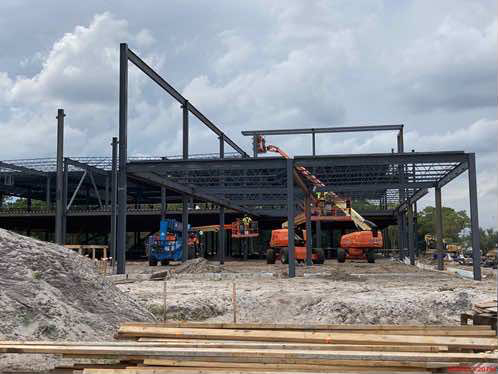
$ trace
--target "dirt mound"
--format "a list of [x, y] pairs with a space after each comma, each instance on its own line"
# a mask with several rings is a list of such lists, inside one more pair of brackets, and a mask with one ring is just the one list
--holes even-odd
[[86, 340], [107, 338], [111, 337], [119, 323], [125, 321], [145, 321], [154, 319], [145, 307], [126, 294], [122, 292], [98, 272], [92, 261], [60, 246], [36, 240], [0, 229], [0, 329], [0, 339], [53, 339]]

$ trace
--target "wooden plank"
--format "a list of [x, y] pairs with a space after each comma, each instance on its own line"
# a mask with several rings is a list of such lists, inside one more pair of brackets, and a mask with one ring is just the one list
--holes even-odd
[[[254, 357], [269, 359], [274, 358], [279, 358], [287, 360], [317, 360], [324, 364], [329, 360], [358, 360], [381, 361], [445, 362], [489, 362], [498, 363], [498, 353], [457, 353], [409, 352], [341, 351], [297, 350], [289, 350], [267, 349], [263, 350], [241, 349], [195, 348], [183, 348], [112, 346], [83, 346], [77, 344], [73, 346], [61, 345], [43, 345], [39, 346], [31, 345], [5, 345], [0, 348], [0, 353], [34, 353], [57, 354], [72, 354], [93, 356], [98, 355], [121, 356], [144, 356], [149, 358], [160, 357], [166, 358], [197, 357], [204, 357], [209, 359], [213, 357], [241, 357], [245, 358]], [[454, 340], [463, 338], [450, 338]]]
[[374, 351], [391, 351], [414, 352], [444, 352], [448, 351], [448, 347], [444, 346], [411, 346], [389, 345], [357, 345], [335, 344], [317, 344], [309, 343], [305, 344], [293, 343], [277, 343], [269, 342], [265, 343], [236, 341], [219, 341], [185, 340], [181, 340], [154, 338], [140, 338], [139, 341], [141, 344], [148, 343], [155, 343], [159, 346], [178, 347], [203, 348], [204, 347], [219, 348], [264, 349], [299, 349], [328, 350], [351, 350]]
[[[288, 369], [301, 369], [299, 370], [314, 369], [337, 370], [338, 367], [346, 369], [356, 368], [366, 370], [371, 370], [373, 365], [378, 370], [400, 370], [409, 372], [427, 368], [425, 363], [405, 363], [388, 361], [378, 362], [372, 361], [368, 362], [350, 361], [337, 361], [336, 365], [297, 364], [263, 363], [231, 362], [202, 361], [151, 359], [145, 359], [144, 364], [148, 366], [164, 366], [187, 367], [218, 367], [249, 368]], [[436, 367], [445, 367], [449, 364], [440, 364]]]
[[372, 325], [332, 324], [305, 324], [301, 325], [291, 324], [275, 324], [253, 323], [214, 323], [192, 322], [178, 322], [156, 323], [132, 322], [128, 322], [121, 324], [122, 327], [131, 326], [144, 326], [159, 327], [182, 328], [222, 329], [235, 329], [270, 330], [326, 330], [386, 330], [390, 331], [399, 330], [430, 330], [435, 329], [456, 331], [481, 330], [489, 330], [490, 326], [466, 325]]
[[[172, 374], [204, 374], [213, 373], [236, 374], [273, 374], [280, 371], [257, 370], [251, 369], [218, 368], [208, 369], [210, 368], [155, 368], [151, 369], [143, 367], [145, 368], [110, 369], [85, 369], [82, 374], [161, 374], [165, 373]], [[323, 371], [287, 371], [288, 373], [303, 374], [323, 373]], [[325, 371], [326, 373], [333, 374], [341, 374], [345, 372], [341, 370], [342, 371]], [[386, 372], [377, 371], [373, 371], [372, 374], [381, 374]], [[351, 371], [350, 374], [359, 373], [365, 373], [361, 371]], [[406, 372], [389, 372], [392, 374], [403, 374]]]
[[202, 339], [264, 341], [293, 342], [303, 343], [342, 344], [377, 344], [400, 345], [438, 345], [463, 348], [492, 350], [498, 347], [498, 340], [494, 338], [452, 337], [396, 335], [387, 335], [340, 333], [303, 332], [297, 331], [262, 331], [219, 329], [186, 329], [140, 326], [120, 326], [119, 332], [129, 336], [146, 337], [160, 337], [182, 339]]

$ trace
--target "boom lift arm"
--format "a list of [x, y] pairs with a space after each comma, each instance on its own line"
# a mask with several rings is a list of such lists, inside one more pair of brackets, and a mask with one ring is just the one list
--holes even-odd
[[[352, 208], [348, 204], [345, 200], [330, 190], [331, 196], [336, 207], [342, 211], [345, 215], [350, 216], [353, 221], [358, 228], [365, 231], [376, 231], [377, 227], [374, 223], [364, 218]], [[257, 138], [257, 149], [258, 153], [274, 152], [280, 154], [285, 159], [289, 158], [288, 154], [280, 148], [274, 145], [267, 145], [263, 136], [259, 135]], [[313, 184], [314, 187], [324, 187], [326, 185], [304, 167], [302, 166], [297, 166], [296, 168], [297, 172]]]

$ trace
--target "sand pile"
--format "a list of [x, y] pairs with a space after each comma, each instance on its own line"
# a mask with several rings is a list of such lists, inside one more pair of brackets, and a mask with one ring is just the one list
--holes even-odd
[[94, 262], [71, 251], [57, 245], [36, 240], [0, 229], [0, 339], [51, 339], [84, 340], [110, 338], [121, 321], [146, 321], [154, 319], [144, 306], [118, 289], [97, 271]]

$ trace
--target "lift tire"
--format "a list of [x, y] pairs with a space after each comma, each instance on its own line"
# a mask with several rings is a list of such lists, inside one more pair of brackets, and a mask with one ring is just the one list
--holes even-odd
[[366, 253], [368, 263], [375, 263], [375, 251], [370, 249], [371, 250], [367, 250], [367, 255]]
[[267, 264], [275, 264], [275, 251], [274, 253], [273, 249], [268, 249], [266, 255]]
[[289, 260], [289, 253], [287, 248], [283, 248], [282, 250], [281, 248], [281, 260], [282, 264], [288, 264]]
[[157, 266], [158, 262], [157, 260], [150, 258], [149, 259], [149, 266]]
[[317, 257], [315, 264], [324, 264], [325, 260], [325, 258], [324, 251], [321, 249], [317, 249], [316, 248], [315, 253]]
[[338, 248], [337, 251], [337, 261], [340, 263], [344, 263], [346, 259], [346, 251], [342, 248]]
[[169, 260], [162, 260], [161, 262], [161, 266], [168, 266], [170, 262]]

